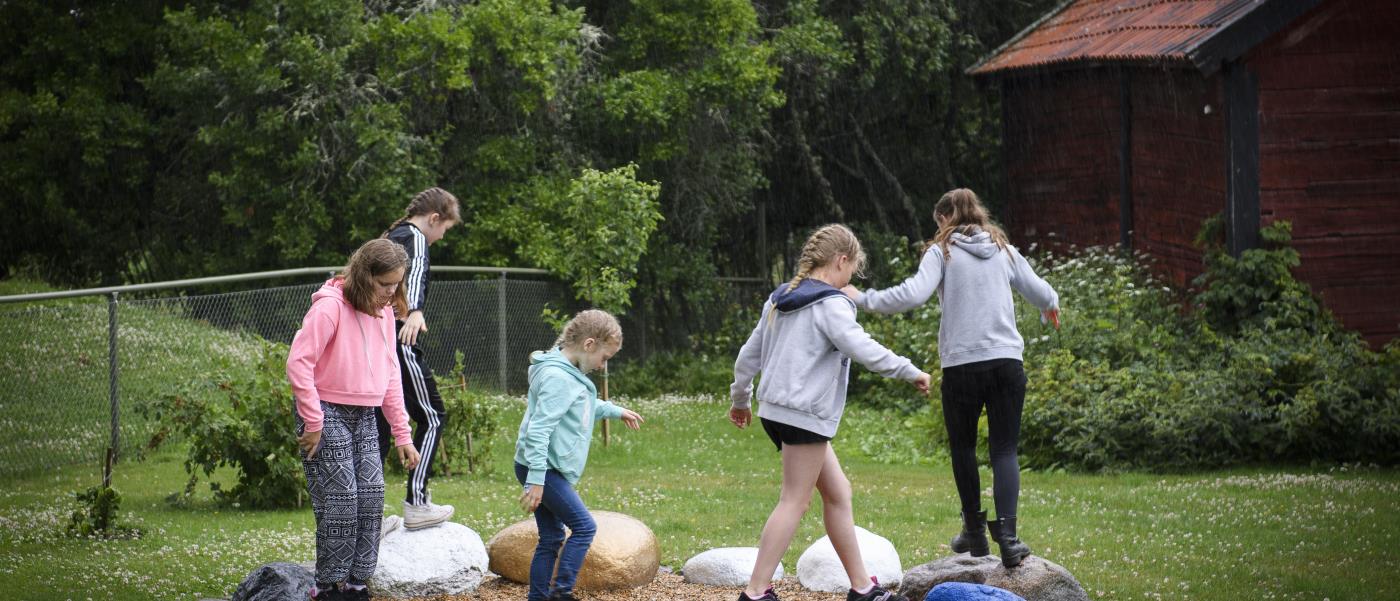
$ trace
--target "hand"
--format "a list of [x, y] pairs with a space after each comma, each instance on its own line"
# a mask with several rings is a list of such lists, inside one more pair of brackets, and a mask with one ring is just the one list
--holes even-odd
[[531, 513], [535, 511], [541, 502], [543, 493], [543, 485], [527, 485], [519, 499], [520, 506], [525, 513]]
[[1059, 314], [1058, 308], [1053, 308], [1042, 312], [1042, 323], [1044, 323], [1048, 320], [1052, 324], [1057, 331], [1060, 327]]
[[406, 470], [412, 471], [418, 464], [421, 458], [419, 453], [412, 443], [396, 446], [398, 458]]
[[627, 409], [623, 409], [623, 414], [620, 418], [629, 429], [636, 430], [640, 430], [640, 424], [645, 421], [638, 413]]
[[912, 383], [917, 390], [926, 396], [928, 395], [931, 383], [931, 375], [925, 372], [921, 372], [920, 374]]
[[848, 284], [839, 290], [853, 301], [857, 300], [859, 296], [863, 293], [852, 285]]
[[318, 430], [313, 432], [305, 432], [297, 438], [298, 446], [305, 454], [307, 460], [314, 459], [319, 449], [322, 431]]
[[399, 341], [404, 344], [411, 345], [416, 344], [416, 339], [419, 334], [428, 330], [421, 311], [413, 311], [404, 319], [404, 326], [399, 330], [398, 337]]
[[741, 429], [745, 428], [751, 423], [752, 417], [751, 409], [745, 408], [731, 408], [729, 411], [729, 420], [737, 427]]

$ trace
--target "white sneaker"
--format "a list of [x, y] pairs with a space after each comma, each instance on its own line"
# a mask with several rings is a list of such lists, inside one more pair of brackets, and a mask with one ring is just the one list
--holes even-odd
[[452, 505], [439, 505], [432, 503], [429, 496], [423, 504], [414, 505], [405, 501], [403, 505], [403, 525], [406, 529], [413, 530], [424, 528], [442, 523], [451, 518], [455, 511]]
[[380, 540], [382, 540], [402, 525], [403, 525], [403, 520], [400, 516], [394, 515], [383, 517], [381, 524]]

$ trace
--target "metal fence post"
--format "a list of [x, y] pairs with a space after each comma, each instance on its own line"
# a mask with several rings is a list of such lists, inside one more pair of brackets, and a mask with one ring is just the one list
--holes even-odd
[[111, 423], [111, 432], [109, 446], [104, 460], [103, 483], [103, 488], [110, 488], [113, 468], [119, 447], [119, 405], [118, 384], [119, 380], [118, 347], [118, 330], [117, 313], [118, 293], [114, 291], [109, 294], [108, 312], [109, 340], [109, 396]]
[[507, 272], [501, 271], [498, 282], [498, 312], [497, 316], [498, 330], [498, 352], [499, 380], [501, 392], [506, 394], [508, 382], [507, 357], [508, 353], [506, 316], [507, 308], [507, 296], [506, 292], [507, 278]]

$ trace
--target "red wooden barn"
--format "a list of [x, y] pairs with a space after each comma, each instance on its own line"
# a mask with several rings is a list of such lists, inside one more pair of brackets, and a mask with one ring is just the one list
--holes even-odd
[[1290, 220], [1302, 263], [1296, 272], [1346, 324], [1378, 346], [1400, 334], [1400, 0], [1071, 0], [1036, 22], [968, 71], [999, 84], [1002, 96], [1007, 193], [1004, 218], [1015, 240], [1045, 244], [1105, 245], [1119, 243], [1155, 256], [1168, 278], [1181, 285], [1202, 270], [1201, 254], [1192, 243], [1203, 219], [1224, 212], [1231, 251], [1238, 252], [1256, 244], [1260, 224], [1276, 219]]

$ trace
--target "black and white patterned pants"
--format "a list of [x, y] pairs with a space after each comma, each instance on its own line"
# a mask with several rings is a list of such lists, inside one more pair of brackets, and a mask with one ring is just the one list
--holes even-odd
[[[339, 583], [351, 579], [363, 583], [372, 576], [376, 566], [385, 487], [378, 443], [374, 408], [335, 404], [321, 401], [324, 418], [320, 446], [313, 459], [307, 460], [303, 453], [303, 464], [316, 523], [316, 581], [320, 583]], [[297, 423], [298, 435], [304, 430], [304, 424], [298, 416]]]

